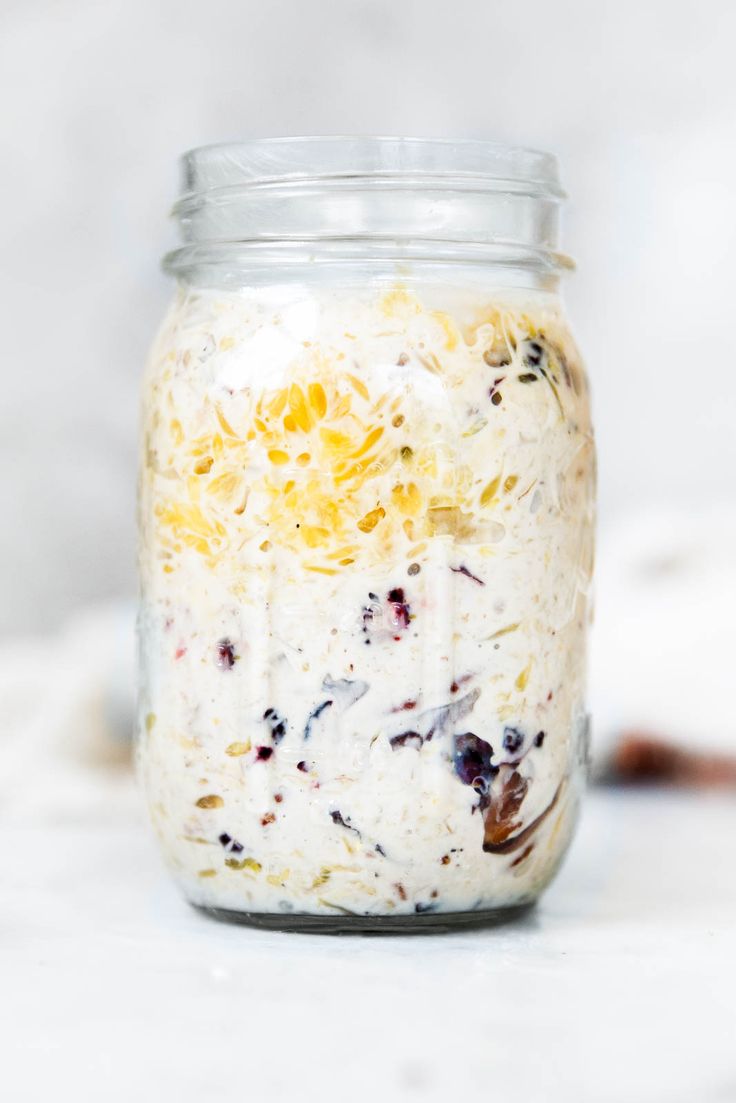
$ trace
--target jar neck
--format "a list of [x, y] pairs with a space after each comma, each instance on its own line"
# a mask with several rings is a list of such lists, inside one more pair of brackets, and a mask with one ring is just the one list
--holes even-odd
[[408, 269], [443, 268], [448, 279], [460, 270], [493, 269], [505, 274], [505, 280], [553, 288], [571, 261], [559, 252], [561, 192], [555, 159], [549, 155], [481, 142], [446, 142], [437, 140], [336, 138], [332, 139], [274, 139], [196, 150], [183, 157], [183, 195], [174, 207], [184, 245], [165, 258], [165, 268], [185, 281], [261, 282], [278, 267], [280, 279], [290, 272], [302, 279], [306, 267], [323, 273], [361, 269], [363, 277]]
[[354, 242], [320, 243], [274, 243], [266, 245], [228, 243], [188, 247], [166, 257], [166, 268], [185, 287], [231, 290], [268, 286], [273, 284], [356, 288], [397, 286], [456, 286], [484, 291], [516, 288], [557, 293], [560, 287], [560, 271], [508, 250], [495, 252], [464, 248], [451, 257], [430, 247], [424, 254], [413, 248], [377, 248], [375, 242]]

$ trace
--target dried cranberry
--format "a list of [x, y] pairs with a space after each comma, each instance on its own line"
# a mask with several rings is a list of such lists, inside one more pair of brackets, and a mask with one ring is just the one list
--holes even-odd
[[274, 752], [272, 747], [264, 746], [259, 746], [257, 749], [257, 759], [263, 761], [267, 761], [271, 757]]
[[405, 711], [412, 711], [417, 707], [418, 701], [417, 699], [406, 699], [401, 705], [397, 706], [391, 710], [394, 713]]
[[423, 738], [417, 731], [406, 731], [390, 738], [390, 744], [393, 750], [408, 746], [420, 751], [423, 744]]

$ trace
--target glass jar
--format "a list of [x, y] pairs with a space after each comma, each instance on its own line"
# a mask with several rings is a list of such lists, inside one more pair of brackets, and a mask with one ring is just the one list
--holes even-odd
[[561, 192], [553, 156], [481, 142], [335, 138], [263, 140], [196, 150], [184, 157], [184, 193], [175, 208], [185, 243], [164, 261], [180, 286], [153, 350], [144, 385], [140, 505], [140, 642], [142, 669], [139, 765], [163, 853], [188, 901], [222, 916], [276, 927], [415, 930], [505, 917], [532, 903], [554, 874], [571, 839], [586, 761], [585, 653], [593, 535], [594, 456], [585, 375], [558, 296], [559, 275], [571, 263], [557, 251]]

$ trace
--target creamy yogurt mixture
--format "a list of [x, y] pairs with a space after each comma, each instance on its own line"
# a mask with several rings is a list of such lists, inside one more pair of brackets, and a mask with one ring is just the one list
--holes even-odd
[[572, 833], [585, 748], [584, 655], [592, 550], [593, 453], [585, 378], [557, 298], [545, 294], [414, 291], [396, 287], [365, 291], [260, 289], [234, 292], [182, 290], [157, 341], [145, 382], [141, 486], [142, 570], [141, 645], [144, 674], [139, 759], [152, 814], [167, 859], [190, 901], [236, 911], [376, 915], [496, 908], [532, 900], [552, 876]]

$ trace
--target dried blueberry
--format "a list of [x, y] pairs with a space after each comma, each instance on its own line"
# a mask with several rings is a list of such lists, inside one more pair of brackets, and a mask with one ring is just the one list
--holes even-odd
[[391, 623], [393, 627], [400, 629], [404, 629], [408, 628], [411, 618], [409, 605], [406, 601], [404, 591], [400, 586], [389, 591], [387, 595], [387, 599], [390, 609]]
[[333, 699], [329, 699], [322, 702], [309, 714], [305, 725], [303, 737], [306, 741], [310, 737], [314, 721], [318, 719], [323, 712], [334, 704]]
[[480, 585], [485, 587], [485, 582], [481, 579], [473, 574], [464, 564], [458, 567], [450, 567], [451, 571], [462, 575], [470, 579]]
[[219, 835], [218, 840], [223, 847], [230, 853], [241, 853], [244, 848], [241, 844], [227, 833], [223, 833]]
[[269, 708], [264, 712], [263, 719], [268, 725], [274, 744], [278, 745], [286, 734], [287, 728], [287, 722], [274, 708]]
[[542, 363], [544, 358], [545, 352], [543, 345], [534, 340], [529, 340], [524, 343], [524, 363], [530, 367], [539, 367]]
[[534, 742], [534, 747], [540, 748], [543, 744], [545, 737], [545, 732], [540, 730], [535, 737]]
[[350, 816], [346, 821], [339, 810], [330, 811], [331, 818], [334, 824], [341, 826], [355, 833], [359, 836], [361, 834], [350, 822]]
[[215, 664], [222, 670], [229, 670], [233, 668], [238, 658], [235, 652], [234, 646], [228, 637], [219, 640], [216, 646]]
[[525, 737], [523, 733], [516, 728], [510, 727], [505, 727], [503, 735], [503, 745], [504, 749], [511, 754], [515, 754], [520, 751], [524, 743]]
[[264, 746], [258, 746], [256, 754], [257, 759], [263, 761], [267, 761], [271, 757], [274, 752], [272, 747]]
[[465, 733], [454, 736], [454, 749], [453, 762], [455, 771], [458, 777], [464, 784], [478, 787], [477, 782], [486, 790], [493, 775], [498, 768], [492, 766], [491, 760], [493, 755], [493, 750], [490, 744], [473, 733]]
[[297, 763], [297, 769], [304, 773], [308, 772], [309, 768], [307, 763], [305, 760], [301, 760], [301, 761]]

